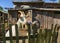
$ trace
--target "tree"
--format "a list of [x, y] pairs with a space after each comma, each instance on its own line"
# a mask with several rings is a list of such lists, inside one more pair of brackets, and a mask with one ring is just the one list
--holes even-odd
[[4, 10], [3, 9], [0, 5], [0, 10]]

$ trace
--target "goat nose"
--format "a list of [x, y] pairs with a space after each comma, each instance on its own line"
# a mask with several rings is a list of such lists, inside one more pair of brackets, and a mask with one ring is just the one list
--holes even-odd
[[22, 13], [20, 16], [23, 17]]

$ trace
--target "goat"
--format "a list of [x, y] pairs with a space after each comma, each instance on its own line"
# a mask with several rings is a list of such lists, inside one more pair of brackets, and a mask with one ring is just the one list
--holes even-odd
[[[20, 23], [24, 25], [26, 23], [26, 19], [23, 13], [20, 13], [22, 14], [18, 16], [20, 16], [17, 22], [13, 19], [13, 21], [11, 17], [10, 19], [10, 21], [13, 25], [12, 26], [12, 36], [16, 36], [15, 24], [17, 24], [18, 28], [19, 31], [20, 27], [19, 29], [20, 26]], [[5, 35], [6, 37], [10, 37], [9, 30], [8, 30]], [[10, 43], [10, 41], [6, 41], [6, 43]], [[23, 19], [23, 20], [22, 21], [22, 19]], [[15, 42], [14, 41], [14, 43], [15, 43]]]

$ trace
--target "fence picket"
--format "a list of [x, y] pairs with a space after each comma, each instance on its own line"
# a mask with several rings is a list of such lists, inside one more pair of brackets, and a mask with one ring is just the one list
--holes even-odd
[[2, 40], [3, 38], [3, 43], [6, 43], [5, 31], [5, 25], [3, 23], [2, 26], [3, 37]]
[[16, 43], [20, 43], [19, 42], [18, 30], [17, 24], [15, 24], [16, 36]]
[[[20, 43], [19, 40], [22, 40], [22, 43], [27, 43], [25, 42], [27, 38], [28, 39], [28, 43], [52, 43], [50, 42], [55, 43], [57, 43], [58, 34], [58, 30], [56, 33], [56, 29], [60, 29], [56, 27], [58, 26], [55, 25], [55, 27], [51, 29], [43, 29], [45, 30], [41, 29], [40, 30], [40, 31], [37, 36], [35, 33], [35, 30], [34, 33], [35, 34], [31, 35], [31, 26], [28, 22], [27, 26], [28, 24], [28, 36], [19, 36], [18, 32], [18, 28], [17, 24], [15, 24], [16, 36], [13, 36], [12, 33], [12, 24], [9, 24], [9, 30], [10, 36], [9, 37], [5, 37], [6, 32], [5, 31], [5, 24], [2, 24], [2, 29], [3, 35], [2, 36], [4, 37], [0, 38], [0, 41], [2, 41], [2, 43], [6, 43], [7, 40], [9, 42], [10, 40], [10, 43], [14, 43], [13, 40], [17, 42], [15, 43]], [[51, 39], [52, 36], [53, 39]], [[52, 25], [52, 27], [53, 27], [53, 26]]]
[[12, 24], [9, 24], [9, 28], [10, 26], [9, 30], [10, 36], [9, 35], [10, 39], [10, 43], [13, 43], [12, 32]]
[[22, 43], [25, 43], [25, 39], [22, 39]]

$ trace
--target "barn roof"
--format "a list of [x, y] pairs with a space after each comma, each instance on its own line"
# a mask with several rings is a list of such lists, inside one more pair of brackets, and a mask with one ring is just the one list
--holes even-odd
[[56, 8], [36, 8], [32, 7], [34, 8], [30, 8], [24, 9], [25, 8], [21, 9], [22, 8], [18, 9], [13, 9], [15, 8], [11, 9], [10, 8], [7, 10], [35, 10], [46, 11], [60, 11], [60, 9]]

